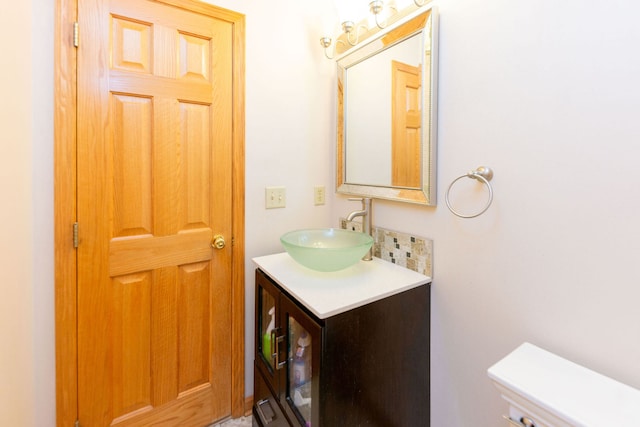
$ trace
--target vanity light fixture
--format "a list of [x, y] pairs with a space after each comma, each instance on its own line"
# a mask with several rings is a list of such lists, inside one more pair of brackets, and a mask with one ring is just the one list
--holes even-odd
[[[324, 50], [325, 57], [333, 60], [336, 52], [335, 47], [339, 43], [346, 45], [355, 46], [359, 43], [360, 29], [369, 30], [368, 25], [356, 25], [352, 20], [345, 20], [341, 25], [345, 37], [337, 38], [334, 48], [334, 52], [331, 56], [328, 51], [332, 44], [333, 40], [328, 34], [320, 38], [320, 43]], [[382, 29], [386, 27], [388, 23], [389, 17], [399, 12], [395, 0], [390, 0], [386, 6], [383, 0], [372, 0], [369, 4], [369, 8], [374, 17], [375, 22], [378, 28]], [[413, 0], [414, 4], [418, 7], [424, 6], [433, 0]], [[385, 8], [389, 12], [385, 14]], [[346, 43], [342, 40], [346, 39]]]

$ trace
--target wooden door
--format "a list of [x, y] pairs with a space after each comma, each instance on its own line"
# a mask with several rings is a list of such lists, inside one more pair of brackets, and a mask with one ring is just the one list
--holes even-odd
[[416, 188], [421, 187], [421, 161], [422, 157], [421, 130], [421, 87], [420, 78], [422, 68], [392, 60], [392, 96], [391, 100], [392, 108], [392, 185], [395, 186]]
[[[210, 9], [200, 3], [171, 0], [167, 3], [147, 0], [84, 0], [77, 3], [81, 42], [78, 50], [77, 147], [77, 221], [79, 225], [77, 308], [78, 417], [81, 426], [93, 427], [135, 425], [202, 426], [232, 414], [232, 344], [233, 134], [233, 24], [210, 13]], [[226, 248], [214, 249], [211, 243], [215, 235], [225, 236]]]

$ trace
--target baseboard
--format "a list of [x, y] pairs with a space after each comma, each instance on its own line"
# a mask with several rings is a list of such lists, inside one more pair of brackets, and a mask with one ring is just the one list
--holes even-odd
[[247, 396], [249, 397], [245, 397], [245, 402], [244, 406], [245, 410], [245, 416], [248, 416], [252, 414], [253, 400], [253, 396]]

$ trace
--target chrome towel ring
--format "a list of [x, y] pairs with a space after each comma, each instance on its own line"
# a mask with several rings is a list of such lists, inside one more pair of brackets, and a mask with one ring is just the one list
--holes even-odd
[[[489, 167], [481, 166], [475, 170], [460, 176], [454, 180], [448, 187], [445, 197], [446, 204], [449, 210], [455, 215], [461, 218], [473, 218], [478, 216], [485, 212], [491, 205], [493, 198], [493, 191], [489, 181], [493, 178], [493, 172]], [[462, 214], [453, 209], [449, 200], [449, 195], [452, 187], [457, 181], [466, 177], [472, 178], [482, 182], [486, 185], [489, 192], [489, 197], [487, 203], [482, 210], [475, 214], [469, 215]]]

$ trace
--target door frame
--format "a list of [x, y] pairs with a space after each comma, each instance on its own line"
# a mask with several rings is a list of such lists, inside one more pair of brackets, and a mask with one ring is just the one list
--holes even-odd
[[[60, 427], [72, 427], [77, 419], [78, 394], [77, 326], [77, 257], [73, 242], [73, 225], [77, 217], [77, 165], [76, 160], [77, 138], [76, 130], [77, 118], [77, 53], [73, 43], [78, 0], [56, 0], [54, 38], [54, 232], [56, 384], [56, 425]], [[232, 328], [231, 351], [232, 383], [231, 392], [231, 417], [240, 417], [246, 413], [244, 392], [245, 370], [244, 366], [245, 282], [244, 278], [245, 238], [244, 218], [245, 154], [245, 17], [241, 14], [195, 0], [153, 0], [175, 6], [205, 11], [215, 10], [218, 17], [232, 24], [233, 31], [232, 148], [232, 288], [231, 292]]]

